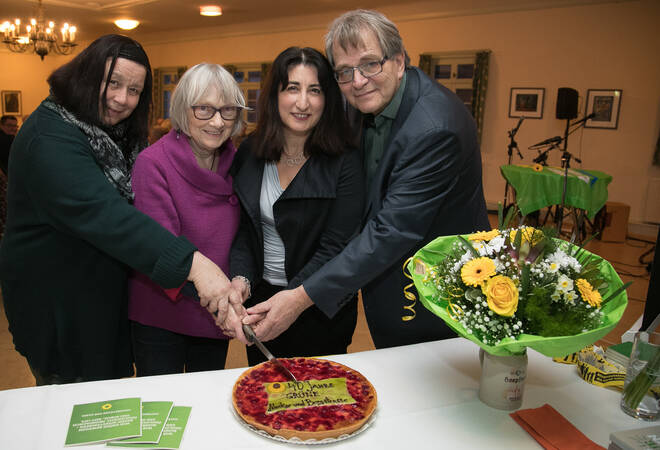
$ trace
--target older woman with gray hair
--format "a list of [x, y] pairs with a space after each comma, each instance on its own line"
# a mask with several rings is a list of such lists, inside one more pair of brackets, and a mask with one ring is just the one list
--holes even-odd
[[[200, 63], [184, 73], [172, 96], [170, 115], [172, 130], [140, 154], [136, 161], [132, 176], [136, 207], [176, 235], [184, 235], [225, 272], [229, 273], [229, 251], [239, 224], [240, 207], [233, 190], [233, 181], [229, 171], [236, 151], [231, 138], [239, 133], [243, 124], [241, 116], [245, 103], [241, 90], [230, 73], [217, 64]], [[229, 340], [216, 325], [214, 317], [197, 302], [175, 291], [167, 292], [139, 273], [135, 273], [129, 285], [129, 311], [137, 375], [143, 376], [220, 369], [224, 368]], [[231, 283], [239, 288], [235, 294], [245, 298], [248, 294], [245, 284]], [[229, 307], [229, 317], [236, 313]]]

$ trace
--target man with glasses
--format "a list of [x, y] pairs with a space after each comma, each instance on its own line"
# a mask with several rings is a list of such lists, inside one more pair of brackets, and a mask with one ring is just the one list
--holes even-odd
[[[483, 193], [480, 155], [474, 119], [455, 94], [430, 79], [416, 67], [409, 67], [409, 60], [396, 26], [381, 14], [373, 11], [357, 10], [346, 13], [335, 20], [326, 36], [326, 53], [335, 70], [335, 77], [342, 92], [362, 123], [361, 147], [367, 184], [366, 206], [362, 219], [362, 231], [350, 241], [341, 253], [304, 281], [300, 289], [280, 292], [267, 302], [287, 301], [291, 309], [297, 311], [313, 303], [330, 317], [361, 287], [368, 325], [376, 347], [381, 348], [452, 337], [453, 333], [442, 321], [419, 304], [415, 308], [416, 317], [411, 320], [403, 320], [410, 312], [402, 308], [406, 303], [402, 289], [411, 282], [403, 276], [402, 267], [407, 258], [436, 237], [490, 229]], [[286, 326], [290, 318], [276, 317], [270, 313], [257, 325], [257, 334], [268, 339]]]

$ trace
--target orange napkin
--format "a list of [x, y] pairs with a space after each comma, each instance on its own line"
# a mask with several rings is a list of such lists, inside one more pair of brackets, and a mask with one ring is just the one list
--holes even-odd
[[588, 438], [551, 406], [547, 403], [541, 407], [531, 409], [519, 410], [509, 415], [524, 429], [542, 446], [546, 449], [571, 450], [600, 449], [604, 450], [604, 447], [599, 446]]

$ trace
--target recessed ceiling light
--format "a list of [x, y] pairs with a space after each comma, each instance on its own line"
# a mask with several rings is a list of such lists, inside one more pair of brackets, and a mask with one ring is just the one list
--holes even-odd
[[201, 6], [200, 9], [200, 15], [205, 16], [218, 16], [222, 15], [222, 11], [220, 6], [212, 5], [208, 6]]
[[140, 22], [136, 20], [130, 19], [119, 19], [114, 21], [115, 25], [121, 29], [126, 30], [131, 30], [135, 28], [139, 25]]

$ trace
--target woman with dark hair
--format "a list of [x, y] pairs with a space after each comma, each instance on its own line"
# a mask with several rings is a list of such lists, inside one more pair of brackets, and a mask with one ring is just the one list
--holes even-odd
[[[295, 288], [342, 249], [358, 229], [363, 203], [363, 180], [360, 156], [350, 147], [340, 92], [334, 80], [332, 69], [325, 57], [315, 49], [292, 47], [282, 52], [274, 61], [258, 102], [259, 119], [256, 130], [240, 147], [235, 160], [234, 187], [241, 205], [241, 224], [231, 252], [231, 274], [246, 277], [252, 286], [252, 296], [245, 305], [268, 305], [268, 299], [281, 290]], [[281, 357], [345, 353], [351, 341], [357, 318], [357, 304], [354, 297], [350, 299], [339, 299], [345, 306], [332, 320], [314, 306], [305, 310], [288, 330], [269, 343], [269, 349]], [[248, 347], [248, 360], [252, 365], [265, 359], [254, 347]], [[236, 326], [231, 334], [242, 335]], [[286, 305], [293, 313], [297, 305]], [[258, 320], [258, 315], [249, 320]]]
[[226, 316], [230, 283], [222, 271], [183, 236], [177, 237], [133, 207], [130, 171], [137, 152], [145, 146], [147, 135], [147, 116], [151, 99], [151, 72], [147, 56], [138, 42], [124, 36], [108, 35], [98, 39], [67, 64], [58, 69], [48, 78], [52, 93], [30, 116], [15, 139], [9, 163], [9, 197], [7, 226], [0, 250], [0, 280], [6, 313], [16, 349], [26, 357], [38, 384], [62, 383], [124, 377], [133, 374], [126, 294], [129, 267], [146, 274], [163, 288], [177, 288], [188, 280], [194, 283], [205, 306], [222, 317]]

